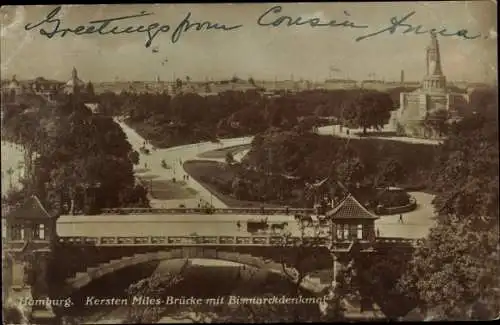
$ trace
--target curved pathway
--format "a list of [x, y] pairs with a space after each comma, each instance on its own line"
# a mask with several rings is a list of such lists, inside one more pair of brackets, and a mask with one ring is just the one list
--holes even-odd
[[[140, 152], [140, 161], [139, 166], [135, 169], [137, 176], [145, 178], [150, 178], [154, 177], [154, 180], [171, 180], [175, 177], [178, 180], [183, 180], [183, 176], [187, 175], [182, 166], [185, 161], [196, 159], [200, 153], [221, 148], [251, 143], [253, 137], [245, 137], [229, 139], [224, 139], [219, 143], [206, 142], [195, 144], [183, 145], [165, 149], [158, 149], [147, 143], [146, 146], [150, 151], [148, 155], [141, 153], [139, 149], [143, 146], [146, 140], [139, 135], [136, 131], [117, 118], [114, 119], [122, 128], [134, 150]], [[151, 206], [154, 208], [167, 208], [178, 207], [181, 203], [188, 207], [196, 207], [202, 201], [210, 203], [216, 208], [227, 208], [227, 205], [213, 195], [204, 187], [198, 182], [191, 177], [186, 182], [186, 186], [191, 188], [197, 191], [196, 198], [171, 200], [167, 200], [151, 199]], [[164, 169], [161, 164], [161, 160], [165, 160], [166, 164], [172, 168]]]
[[[418, 144], [422, 144], [437, 145], [442, 142], [438, 140], [408, 137], [392, 135], [393, 136], [378, 136], [376, 135], [378, 131], [372, 130], [367, 130], [368, 137], [359, 136], [358, 134], [362, 133], [364, 129], [360, 128], [355, 129], [343, 127], [341, 131], [340, 125], [329, 125], [327, 126], [319, 127], [317, 133], [321, 135], [333, 135], [345, 138], [359, 139], [363, 139], [367, 138], [374, 139], [389, 140], [409, 143]], [[395, 132], [394, 128], [386, 124], [380, 131], [387, 132]], [[347, 130], [349, 130], [349, 134], [347, 134]]]

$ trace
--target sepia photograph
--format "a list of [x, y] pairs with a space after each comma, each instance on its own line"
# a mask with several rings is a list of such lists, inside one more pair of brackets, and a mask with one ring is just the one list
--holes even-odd
[[8, 5], [0, 7], [2, 306], [3, 324], [77, 325], [96, 324], [379, 322], [494, 320], [500, 318], [499, 181], [497, 9], [496, 1], [463, 1], [153, 4]]

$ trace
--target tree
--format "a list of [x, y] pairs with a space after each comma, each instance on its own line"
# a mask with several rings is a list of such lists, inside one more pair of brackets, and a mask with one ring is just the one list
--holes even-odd
[[387, 187], [396, 185], [396, 183], [402, 181], [406, 174], [404, 169], [401, 163], [397, 160], [393, 158], [389, 158], [381, 162], [378, 167], [379, 171], [377, 178], [377, 185], [381, 185]]
[[407, 268], [408, 263], [411, 258], [410, 254], [405, 254], [404, 250], [409, 250], [409, 246], [401, 251], [401, 247], [392, 247], [386, 251], [382, 250], [375, 254], [366, 255], [360, 254], [355, 254], [353, 266], [354, 270], [350, 283], [350, 292], [358, 292], [360, 297], [362, 308], [371, 309], [374, 301], [379, 307], [383, 314], [390, 320], [394, 320], [405, 315], [416, 306], [416, 302], [413, 297], [414, 292], [408, 292], [401, 290], [398, 285], [398, 281], [402, 276]]
[[248, 83], [257, 88], [259, 87], [257, 86], [253, 77], [249, 77], [248, 79]]
[[[478, 319], [486, 320], [497, 317], [500, 306], [500, 287], [498, 281], [499, 272], [498, 227], [494, 231], [480, 230], [461, 220], [448, 225], [440, 224], [432, 229], [430, 234], [418, 247], [410, 266], [410, 272], [403, 282], [410, 292], [417, 292], [422, 309], [434, 314], [440, 319], [451, 320]], [[482, 304], [483, 312], [474, 315], [473, 310], [476, 304]]]
[[363, 134], [366, 134], [367, 128], [373, 127], [379, 129], [389, 122], [390, 112], [394, 105], [389, 95], [390, 94], [373, 91], [365, 91], [360, 93], [357, 97], [352, 100], [348, 100], [343, 109], [343, 119], [353, 126], [363, 128]]
[[446, 133], [448, 124], [447, 123], [449, 118], [449, 114], [447, 110], [441, 109], [428, 114], [425, 118], [423, 122], [425, 127], [430, 130], [435, 134], [436, 134], [440, 137]]
[[89, 81], [86, 85], [86, 94], [91, 98], [93, 98], [95, 96], [94, 87], [92, 83], [92, 82]]
[[232, 165], [235, 161], [234, 157], [233, 156], [232, 152], [228, 151], [226, 154], [225, 159], [227, 165]]
[[8, 325], [27, 324], [27, 320], [20, 309], [16, 306], [12, 304], [5, 304], [2, 309], [3, 309], [2, 315], [3, 321], [4, 324]]
[[12, 189], [13, 187], [13, 181], [12, 177], [14, 173], [14, 169], [11, 167], [7, 170], [7, 174], [9, 175], [9, 188]]
[[26, 149], [25, 163], [27, 168], [26, 184], [29, 190], [28, 195], [36, 194], [42, 201], [47, 209], [52, 210], [67, 204], [73, 209], [83, 209], [92, 200], [86, 200], [86, 196], [92, 188], [100, 187], [97, 194], [98, 199], [90, 210], [94, 210], [98, 206], [106, 206], [110, 207], [118, 205], [121, 192], [126, 192], [134, 187], [133, 166], [129, 156], [132, 149], [120, 127], [109, 117], [103, 117], [93, 116], [92, 112], [75, 98], [71, 98], [65, 102], [59, 103], [54, 110], [42, 110], [27, 114], [16, 120], [9, 120], [8, 128], [15, 134]]
[[162, 299], [167, 295], [169, 289], [179, 283], [183, 278], [179, 275], [174, 275], [170, 273], [155, 273], [147, 278], [141, 280], [129, 286], [127, 290], [130, 301], [138, 297], [147, 297], [151, 299], [150, 302], [144, 305], [132, 305], [128, 308], [127, 323], [156, 323], [160, 318], [162, 314], [166, 309], [166, 305], [151, 303], [151, 301]]
[[364, 166], [359, 157], [354, 157], [352, 158], [348, 158], [342, 161], [336, 165], [336, 177], [340, 182], [344, 184], [349, 188], [351, 188], [351, 186], [355, 186], [363, 181], [366, 175]]
[[245, 199], [248, 194], [248, 191], [247, 186], [243, 179], [239, 177], [235, 177], [231, 185], [233, 195], [238, 199]]
[[129, 153], [129, 158], [131, 162], [135, 165], [138, 165], [139, 163], [140, 156], [138, 152], [134, 150]]
[[176, 81], [175, 86], [176, 90], [180, 90], [181, 89], [183, 85], [183, 81], [179, 78], [177, 78]]
[[499, 197], [497, 121], [479, 114], [465, 119], [452, 128], [449, 138], [442, 145], [432, 176], [434, 189], [437, 193], [434, 203], [437, 216], [437, 224], [426, 238], [418, 245], [406, 276], [401, 282], [403, 288], [409, 291], [415, 291], [421, 308], [439, 319], [453, 320], [480, 319], [484, 320], [496, 318], [500, 309], [500, 286], [498, 280], [500, 273], [498, 234]]

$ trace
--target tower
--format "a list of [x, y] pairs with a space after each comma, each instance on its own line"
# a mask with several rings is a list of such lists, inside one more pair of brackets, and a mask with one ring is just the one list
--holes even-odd
[[73, 94], [79, 93], [78, 92], [78, 75], [77, 71], [75, 67], [73, 67], [72, 72], [72, 78], [71, 76], [73, 90]]
[[75, 67], [73, 67], [72, 72], [72, 78], [73, 80], [77, 80], [78, 78], [77, 71]]
[[17, 307], [27, 319], [28, 323], [47, 324], [56, 317], [50, 306], [36, 305], [32, 306], [28, 303], [22, 303], [23, 300], [43, 300], [49, 298], [49, 287], [48, 268], [56, 237], [56, 218], [52, 217], [44, 208], [36, 196], [32, 196], [21, 206], [6, 215], [5, 236], [3, 243], [3, 262], [4, 272], [3, 279], [4, 289], [3, 293], [5, 301]]
[[70, 94], [77, 94], [83, 91], [85, 87], [85, 83], [81, 80], [79, 79], [78, 74], [78, 73], [75, 67], [73, 67], [70, 80], [66, 83], [65, 88], [65, 93]]
[[446, 86], [446, 79], [444, 75], [443, 76], [441, 61], [439, 45], [436, 34], [431, 32], [431, 41], [430, 45], [426, 48], [426, 75], [423, 82], [423, 88], [429, 90], [433, 91], [440, 90], [444, 90]]
[[404, 84], [405, 78], [404, 74], [404, 70], [401, 70], [400, 83], [403, 84]]
[[328, 294], [331, 299], [335, 298], [338, 289], [341, 288], [341, 277], [338, 277], [345, 269], [353, 266], [353, 262], [355, 258], [362, 258], [363, 255], [367, 255], [375, 253], [376, 249], [375, 245], [376, 241], [375, 220], [380, 218], [374, 215], [364, 207], [349, 193], [335, 208], [325, 213], [325, 218], [330, 222], [331, 245], [329, 249], [333, 259], [333, 274], [332, 285]]

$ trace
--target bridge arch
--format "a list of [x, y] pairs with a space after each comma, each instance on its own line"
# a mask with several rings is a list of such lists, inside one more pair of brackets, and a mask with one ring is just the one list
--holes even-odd
[[[227, 251], [220, 251], [212, 248], [192, 247], [184, 247], [170, 250], [136, 254], [109, 261], [98, 266], [89, 268], [84, 272], [79, 272], [73, 277], [66, 280], [64, 289], [64, 293], [68, 296], [89, 284], [93, 281], [107, 275], [125, 268], [142, 264], [156, 261], [194, 258], [226, 261], [257, 268], [257, 269], [279, 274], [285, 277], [291, 275], [296, 279], [298, 274], [295, 269], [285, 265], [285, 272], [281, 263], [266, 258], [243, 253]], [[321, 295], [325, 289], [325, 285], [321, 284], [319, 280], [307, 277], [301, 282], [301, 287], [313, 294]]]

